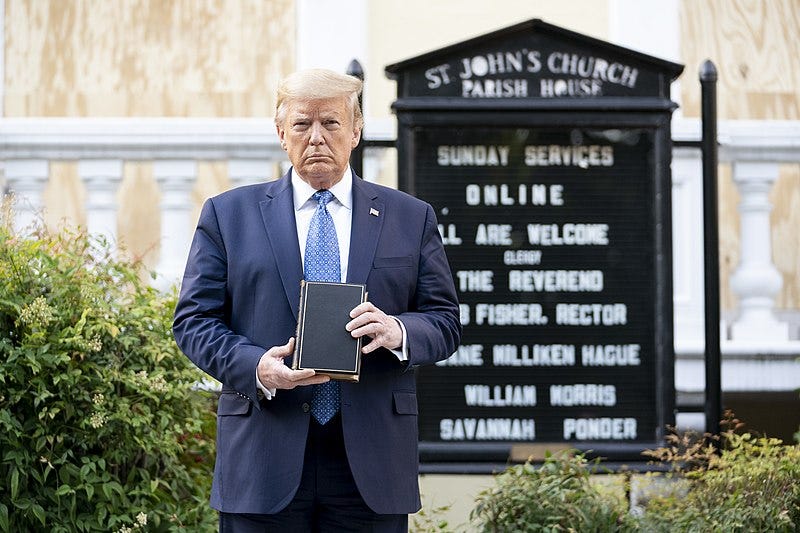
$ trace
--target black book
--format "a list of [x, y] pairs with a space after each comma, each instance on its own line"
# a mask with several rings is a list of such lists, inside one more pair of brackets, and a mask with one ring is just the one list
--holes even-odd
[[359, 378], [361, 359], [361, 339], [353, 338], [344, 326], [351, 320], [349, 314], [352, 309], [366, 300], [366, 287], [361, 284], [355, 284], [307, 281], [303, 280], [301, 286], [296, 341], [292, 369], [314, 369], [318, 374], [327, 375], [334, 379], [357, 382]]

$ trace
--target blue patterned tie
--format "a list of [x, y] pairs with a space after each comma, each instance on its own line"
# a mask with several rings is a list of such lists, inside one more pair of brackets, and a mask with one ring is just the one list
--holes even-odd
[[[304, 273], [306, 281], [318, 281], [341, 282], [341, 277], [339, 247], [334, 224], [331, 216], [326, 207], [329, 201], [333, 199], [332, 193], [327, 190], [320, 190], [313, 194], [313, 199], [317, 201], [318, 205], [311, 220], [305, 248]], [[313, 386], [311, 413], [320, 424], [324, 425], [338, 412], [340, 403], [340, 387], [338, 382], [331, 381]]]

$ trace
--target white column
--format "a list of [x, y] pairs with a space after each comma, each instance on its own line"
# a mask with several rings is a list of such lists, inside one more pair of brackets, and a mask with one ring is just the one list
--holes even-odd
[[161, 223], [160, 256], [159, 263], [156, 269], [158, 276], [155, 284], [161, 288], [165, 288], [179, 281], [184, 269], [192, 235], [189, 218], [191, 210], [191, 191], [197, 175], [197, 165], [195, 160], [156, 160], [153, 165], [154, 176], [160, 187], [161, 193]]
[[233, 187], [236, 187], [258, 183], [262, 183], [278, 177], [272, 175], [275, 171], [275, 165], [270, 160], [260, 159], [232, 159], [228, 161], [228, 175]]
[[6, 183], [10, 192], [14, 195], [15, 230], [19, 232], [29, 232], [37, 222], [42, 223], [42, 212], [43, 208], [42, 197], [45, 186], [49, 176], [49, 161], [38, 159], [26, 159], [24, 160], [6, 160], [5, 165]]
[[115, 243], [117, 232], [117, 190], [122, 179], [123, 167], [122, 161], [118, 159], [110, 159], [106, 160], [81, 160], [78, 164], [78, 172], [86, 187], [87, 195], [87, 229], [90, 234], [97, 235], [103, 235], [109, 243]]
[[5, 80], [5, 70], [4, 72], [5, 64], [5, 36], [4, 32], [5, 26], [5, 2], [0, 2], [0, 43], [4, 43], [0, 48], [0, 117], [3, 117], [5, 113], [4, 102]]
[[773, 162], [735, 161], [733, 165], [733, 178], [739, 189], [741, 199], [739, 210], [741, 215], [740, 248], [740, 264], [731, 279], [731, 288], [739, 297], [740, 315], [731, 328], [733, 340], [788, 341], [788, 325], [777, 320], [773, 312], [775, 296], [780, 292], [782, 285], [781, 275], [772, 263], [770, 216], [771, 206], [768, 196], [772, 186], [778, 177], [779, 163]]
[[705, 341], [704, 320], [703, 275], [703, 233], [697, 229], [703, 227], [702, 184], [702, 163], [699, 150], [689, 149], [674, 149], [673, 154], [672, 165], [672, 222], [673, 266], [674, 342], [677, 353], [701, 351]]

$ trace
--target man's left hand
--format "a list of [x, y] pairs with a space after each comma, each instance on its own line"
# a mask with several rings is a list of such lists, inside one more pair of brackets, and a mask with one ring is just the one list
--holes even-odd
[[396, 319], [386, 314], [370, 302], [365, 302], [354, 308], [350, 313], [351, 321], [345, 326], [354, 338], [365, 336], [372, 338], [371, 342], [362, 347], [362, 353], [367, 354], [381, 347], [393, 350], [401, 347], [403, 338], [401, 329]]

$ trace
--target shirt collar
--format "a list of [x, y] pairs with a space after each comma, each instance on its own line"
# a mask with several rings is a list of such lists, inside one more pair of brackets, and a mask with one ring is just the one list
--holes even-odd
[[[352, 189], [353, 181], [351, 168], [348, 165], [343, 174], [342, 179], [329, 189], [335, 198], [347, 209], [351, 209], [352, 197]], [[295, 211], [301, 209], [305, 203], [311, 199], [311, 197], [316, 191], [313, 187], [301, 178], [293, 167], [291, 175], [291, 181], [293, 189], [293, 198]]]

